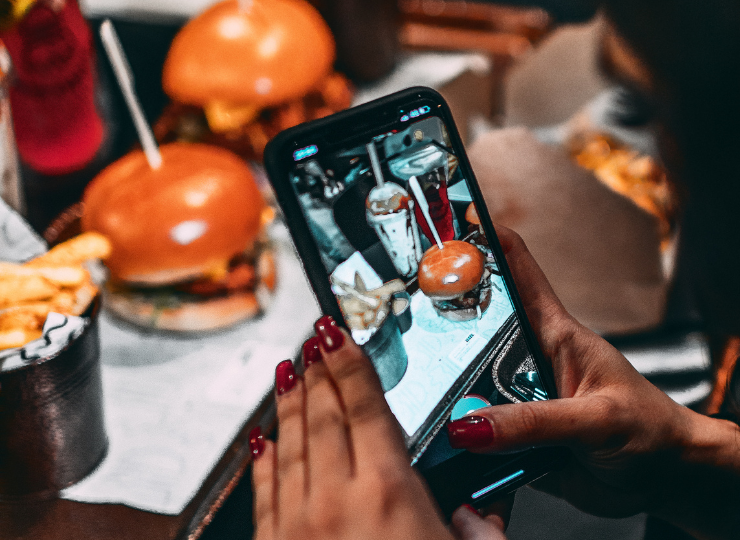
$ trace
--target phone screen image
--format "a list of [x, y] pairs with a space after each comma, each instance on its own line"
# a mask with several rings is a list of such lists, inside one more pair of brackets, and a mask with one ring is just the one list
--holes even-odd
[[429, 442], [442, 417], [463, 415], [476, 408], [496, 403], [538, 400], [549, 398], [527, 345], [511, 295], [477, 213], [469, 184], [452, 143], [445, 122], [428, 106], [401, 115], [392, 129], [342, 143], [308, 145], [295, 151], [289, 175], [291, 185], [320, 256], [333, 293], [352, 336], [370, 358], [380, 378], [387, 402], [409, 440]]

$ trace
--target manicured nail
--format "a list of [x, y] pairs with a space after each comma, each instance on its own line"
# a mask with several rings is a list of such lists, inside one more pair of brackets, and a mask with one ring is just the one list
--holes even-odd
[[480, 516], [480, 512], [470, 504], [465, 503], [461, 506], [469, 510], [471, 512], [475, 514]]
[[303, 346], [303, 357], [304, 367], [307, 368], [311, 365], [322, 360], [322, 355], [319, 347], [321, 340], [315, 336], [308, 339]]
[[454, 449], [467, 448], [471, 449], [489, 447], [493, 442], [493, 430], [491, 424], [486, 418], [479, 416], [468, 416], [452, 422], [447, 427], [450, 444]]
[[295, 386], [296, 382], [295, 370], [291, 360], [286, 360], [279, 363], [276, 368], [276, 387], [278, 396], [280, 396], [291, 390]]
[[343, 345], [344, 336], [331, 316], [325, 316], [316, 321], [314, 327], [317, 335], [320, 339], [323, 346], [326, 351], [329, 352], [336, 350]]
[[251, 430], [249, 434], [249, 447], [253, 457], [255, 459], [261, 456], [264, 451], [265, 445], [264, 438], [261, 431], [261, 427], [258, 425]]

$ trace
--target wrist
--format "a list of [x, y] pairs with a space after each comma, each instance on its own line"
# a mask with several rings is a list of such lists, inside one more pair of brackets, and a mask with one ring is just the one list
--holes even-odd
[[676, 452], [677, 457], [675, 465], [668, 473], [664, 483], [662, 502], [654, 514], [683, 528], [698, 538], [707, 539], [740, 538], [740, 516], [735, 505], [740, 498], [740, 427], [733, 422], [707, 417], [684, 408], [682, 418], [687, 428]]

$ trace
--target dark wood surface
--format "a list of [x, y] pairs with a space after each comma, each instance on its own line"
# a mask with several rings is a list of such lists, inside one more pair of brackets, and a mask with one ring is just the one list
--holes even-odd
[[[248, 433], [256, 425], [271, 426], [274, 422], [274, 401], [270, 397], [258, 409], [256, 413], [242, 428], [194, 498], [180, 515], [162, 515], [135, 509], [119, 504], [91, 504], [56, 498], [40, 501], [0, 502], [0, 540], [79, 540], [84, 539], [107, 540], [195, 540], [202, 536], [238, 485], [241, 491], [248, 490], [250, 455], [248, 447]], [[244, 530], [244, 538], [251, 537], [251, 508], [247, 497], [242, 494], [238, 499], [236, 508], [226, 508], [224, 512], [239, 516], [237, 522]], [[225, 528], [214, 523], [215, 528]], [[217, 535], [205, 534], [211, 538]]]

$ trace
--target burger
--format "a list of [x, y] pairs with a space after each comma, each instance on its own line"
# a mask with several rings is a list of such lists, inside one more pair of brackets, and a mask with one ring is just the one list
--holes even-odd
[[104, 289], [104, 303], [113, 313], [126, 320], [144, 326], [177, 331], [196, 331], [222, 328], [256, 315], [261, 311], [275, 286], [275, 265], [264, 230], [272, 210], [266, 205], [249, 168], [239, 157], [224, 149], [200, 144], [173, 143], [161, 146], [162, 164], [159, 169], [151, 169], [142, 151], [134, 151], [104, 169], [88, 186], [83, 197], [82, 228], [86, 231], [97, 231], [109, 239], [112, 247], [110, 256], [105, 262], [110, 275]]
[[315, 8], [303, 0], [226, 0], [215, 4], [193, 19], [176, 35], [167, 56], [163, 71], [163, 89], [173, 101], [154, 128], [157, 138], [164, 141], [177, 140], [207, 142], [228, 148], [245, 158], [261, 160], [265, 144], [279, 132], [300, 123], [332, 114], [350, 106], [352, 92], [345, 77], [333, 71], [335, 44], [329, 28]]
[[431, 300], [435, 310], [439, 315], [449, 320], [460, 322], [480, 318], [490, 305], [492, 295], [490, 278], [491, 272], [487, 267], [485, 255], [475, 246], [464, 241], [452, 240], [443, 242], [442, 249], [435, 245], [426, 251], [419, 264], [418, 283], [421, 290]]

